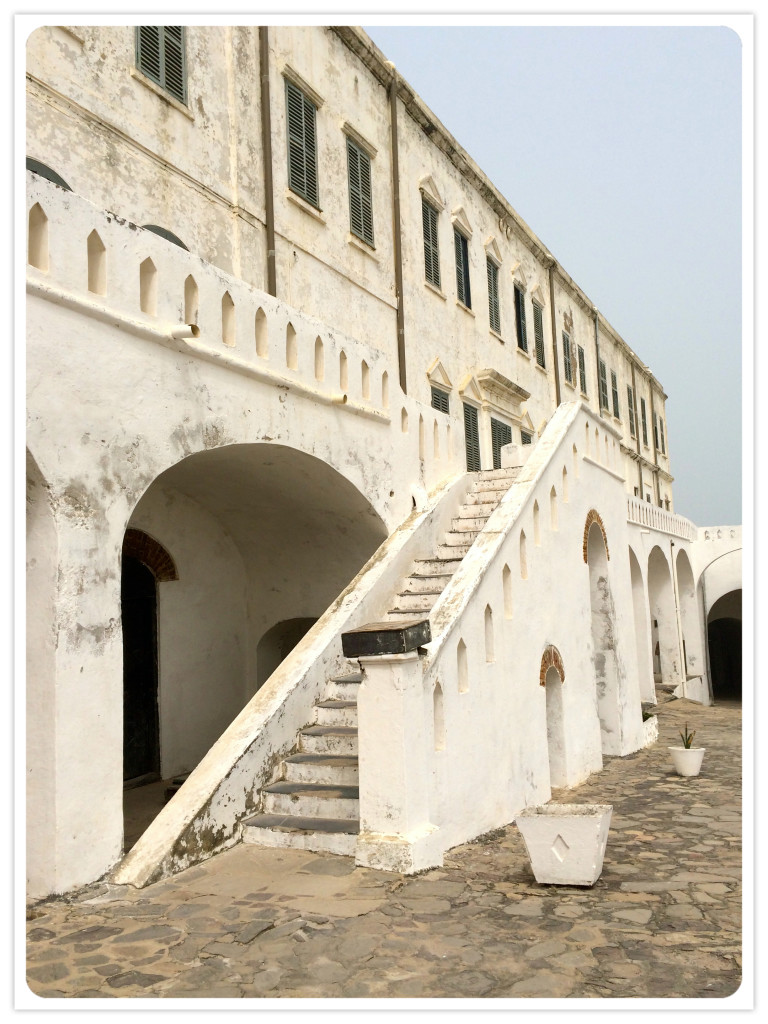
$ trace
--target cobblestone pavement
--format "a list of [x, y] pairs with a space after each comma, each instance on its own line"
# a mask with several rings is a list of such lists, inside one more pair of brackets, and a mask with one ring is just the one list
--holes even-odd
[[[533, 879], [520, 833], [513, 824], [447, 853], [444, 866], [412, 877], [355, 867], [351, 858], [240, 845], [210, 861], [143, 890], [101, 883], [71, 896], [28, 905], [28, 986], [37, 996], [58, 998], [415, 998], [723, 998], [738, 990], [741, 976], [741, 707], [729, 702], [706, 708], [682, 699], [659, 707], [659, 743], [628, 757], [607, 759], [605, 769], [575, 789], [556, 791], [555, 802], [612, 803], [614, 808], [603, 873], [593, 888], [539, 886]], [[706, 748], [701, 776], [687, 780], [671, 773], [667, 750], [686, 721]]]

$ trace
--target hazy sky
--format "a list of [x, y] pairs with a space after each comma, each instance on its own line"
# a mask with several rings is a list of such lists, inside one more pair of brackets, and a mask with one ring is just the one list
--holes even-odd
[[387, 27], [365, 24], [365, 30], [653, 373], [665, 389], [675, 510], [700, 525], [741, 524], [742, 232], [741, 39], [726, 27], [477, 27]]

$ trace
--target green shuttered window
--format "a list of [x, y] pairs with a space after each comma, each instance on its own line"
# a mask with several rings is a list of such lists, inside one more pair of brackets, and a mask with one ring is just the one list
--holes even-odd
[[636, 437], [636, 424], [634, 404], [634, 397], [633, 388], [628, 385], [627, 388], [627, 395], [628, 411], [630, 435], [632, 438]]
[[498, 281], [498, 266], [489, 258], [487, 258], [487, 270], [489, 305], [489, 313], [490, 329], [499, 334], [501, 333], [500, 322], [500, 307]]
[[525, 295], [521, 288], [516, 283], [514, 287], [517, 341], [519, 349], [528, 352], [526, 327], [525, 308]]
[[612, 405], [613, 403], [613, 414], [615, 418], [620, 419], [620, 410], [618, 388], [617, 377], [615, 372], [611, 371]]
[[643, 443], [647, 448], [648, 444], [647, 419], [645, 398], [640, 399], [641, 420], [642, 436]]
[[319, 201], [317, 163], [316, 107], [294, 84], [286, 79], [286, 95], [288, 130], [288, 180], [289, 188], [319, 210]]
[[440, 274], [437, 223], [437, 211], [422, 195], [422, 215], [424, 246], [425, 280], [439, 289], [441, 285]]
[[467, 472], [476, 472], [481, 470], [479, 441], [478, 412], [476, 408], [465, 403], [463, 407], [464, 415], [465, 437]]
[[454, 238], [457, 288], [457, 296], [460, 302], [468, 308], [471, 308], [471, 300], [469, 270], [468, 245], [467, 238], [454, 228]]
[[184, 28], [179, 26], [174, 27], [162, 26], [142, 26], [136, 28], [136, 65], [139, 70], [181, 103], [186, 103], [186, 77]]
[[431, 407], [444, 413], [449, 413], [449, 394], [441, 389], [432, 386], [431, 391]]
[[600, 409], [609, 409], [606, 365], [601, 359], [599, 362], [599, 397]]
[[350, 211], [350, 231], [369, 245], [374, 246], [371, 174], [371, 157], [347, 137], [348, 176]]
[[563, 331], [562, 338], [564, 369], [566, 382], [570, 384], [574, 384], [573, 375], [573, 371], [571, 355], [571, 345], [569, 335]]
[[543, 326], [543, 308], [540, 304], [533, 302], [533, 309], [534, 329], [536, 360], [539, 366], [545, 367], [544, 337]]
[[578, 361], [580, 390], [585, 397], [588, 393], [587, 388], [587, 381], [584, 350], [582, 346], [578, 346]]
[[504, 423], [491, 417], [491, 429], [493, 460], [493, 468], [497, 469], [501, 468], [501, 448], [506, 445], [511, 443], [512, 439], [511, 427]]

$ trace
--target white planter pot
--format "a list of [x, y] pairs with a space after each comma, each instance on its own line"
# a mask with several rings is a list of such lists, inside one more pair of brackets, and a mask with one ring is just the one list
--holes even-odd
[[698, 775], [700, 771], [703, 758], [705, 752], [705, 748], [668, 747], [671, 756], [675, 770], [680, 775], [689, 777]]
[[592, 886], [601, 875], [613, 805], [567, 805], [549, 804], [524, 810], [514, 820], [523, 837], [536, 881], [545, 884]]

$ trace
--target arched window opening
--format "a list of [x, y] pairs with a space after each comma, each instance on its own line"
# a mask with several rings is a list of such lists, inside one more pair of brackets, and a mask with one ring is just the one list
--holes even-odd
[[445, 749], [445, 723], [443, 691], [438, 680], [435, 685], [433, 693], [433, 717], [434, 739], [434, 748], [436, 752]]
[[198, 325], [199, 315], [199, 291], [198, 286], [193, 276], [189, 275], [185, 280], [184, 289], [184, 320], [185, 324], [194, 325]]
[[527, 549], [526, 536], [524, 531], [521, 531], [520, 536], [519, 549], [520, 547], [520, 574], [522, 579], [527, 579], [528, 575], [527, 558]]
[[222, 296], [222, 340], [225, 345], [229, 347], [234, 347], [235, 343], [235, 331], [236, 327], [235, 314], [235, 305], [228, 291]]
[[157, 296], [158, 292], [157, 271], [151, 258], [147, 258], [140, 264], [140, 308], [143, 313], [153, 316], [157, 316]]
[[367, 363], [364, 359], [361, 364], [361, 391], [363, 399], [368, 400], [370, 399], [370, 370]]
[[289, 322], [286, 328], [286, 367], [293, 370], [298, 370], [298, 350], [297, 335], [293, 325]]
[[485, 634], [485, 655], [487, 663], [494, 663], [495, 657], [493, 619], [493, 612], [490, 605], [486, 605], [484, 616]]
[[105, 295], [107, 284], [106, 249], [97, 231], [93, 230], [88, 236], [87, 243], [88, 287], [89, 292], [100, 295]]
[[342, 350], [339, 357], [339, 385], [342, 392], [346, 393], [348, 389], [348, 361], [345, 352]]
[[460, 639], [457, 646], [457, 661], [458, 689], [459, 693], [465, 693], [469, 690], [467, 649], [463, 639]]
[[49, 268], [49, 237], [48, 218], [39, 203], [35, 203], [30, 210], [28, 228], [28, 264], [42, 271], [47, 272]]
[[256, 353], [259, 358], [266, 359], [268, 356], [268, 326], [266, 314], [262, 308], [259, 308], [255, 315], [255, 325], [254, 323], [255, 337]]

